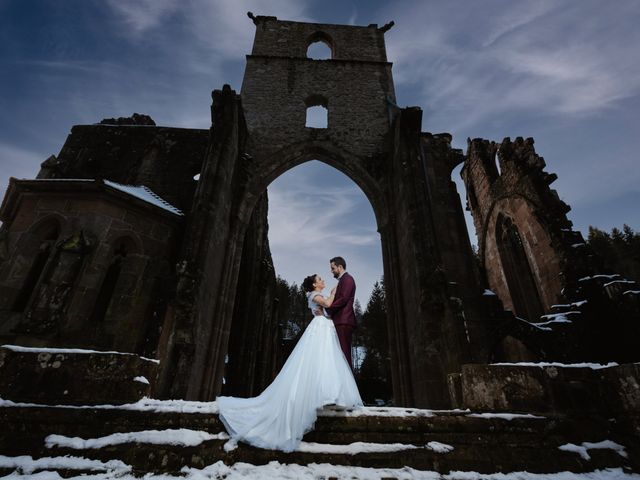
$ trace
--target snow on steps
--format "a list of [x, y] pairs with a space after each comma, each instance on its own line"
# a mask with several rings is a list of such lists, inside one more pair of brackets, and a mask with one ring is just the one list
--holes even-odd
[[[228, 465], [243, 463], [265, 465], [276, 460], [280, 464], [308, 466], [317, 464], [399, 470], [408, 467], [422, 471], [446, 473], [452, 471], [477, 472], [555, 472], [559, 471], [590, 472], [597, 469], [616, 468], [638, 471], [638, 439], [619, 434], [613, 421], [595, 418], [570, 418], [559, 416], [486, 414], [481, 417], [467, 411], [434, 411], [411, 409], [388, 409], [372, 408], [358, 413], [322, 411], [314, 431], [307, 435], [299, 451], [287, 453], [256, 449], [240, 443], [235, 449], [224, 449], [227, 442], [223, 427], [215, 413], [215, 404], [174, 403], [174, 408], [161, 408], [167, 403], [156, 402], [153, 412], [143, 404], [136, 407], [76, 408], [19, 405], [12, 402], [0, 402], [0, 423], [5, 427], [0, 439], [0, 473], [11, 473], [11, 459], [27, 455], [35, 459], [77, 457], [106, 464], [119, 461], [130, 468], [131, 474], [141, 476], [149, 472], [178, 474], [184, 467], [201, 469], [221, 461]], [[621, 446], [627, 456], [620, 455], [620, 449], [602, 448], [589, 450], [589, 460], [571, 448], [560, 450], [560, 446], [600, 444], [606, 441]]]

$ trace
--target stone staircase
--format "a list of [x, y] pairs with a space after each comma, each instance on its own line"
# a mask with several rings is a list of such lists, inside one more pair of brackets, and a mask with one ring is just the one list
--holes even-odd
[[[313, 431], [306, 436], [298, 451], [288, 453], [258, 449], [242, 444], [230, 449], [214, 403], [143, 400], [134, 404], [115, 406], [48, 406], [5, 401], [0, 402], [0, 474], [33, 474], [39, 471], [53, 471], [62, 477], [101, 473], [141, 477], [147, 474], [185, 475], [188, 469], [203, 469], [220, 461], [229, 466], [243, 462], [257, 466], [276, 461], [280, 464], [307, 466], [330, 464], [336, 467], [364, 467], [368, 469], [362, 478], [412, 478], [419, 472], [478, 472], [486, 474], [500, 472], [591, 472], [614, 468], [623, 478], [632, 472], [640, 472], [640, 439], [621, 421], [596, 416], [570, 417], [557, 414], [517, 415], [488, 413], [480, 414], [460, 410], [438, 411], [397, 408], [368, 408], [353, 412], [322, 410]], [[131, 432], [149, 432], [146, 439], [137, 441], [125, 435]], [[190, 445], [165, 443], [172, 438], [195, 439]], [[106, 446], [92, 448], [100, 439], [115, 434], [126, 434], [103, 440]], [[585, 441], [605, 448], [580, 448]], [[361, 478], [352, 468], [349, 478]]]

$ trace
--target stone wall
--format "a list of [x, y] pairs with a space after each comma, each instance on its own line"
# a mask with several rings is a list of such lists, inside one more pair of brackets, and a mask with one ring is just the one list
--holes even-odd
[[256, 396], [269, 385], [281, 367], [281, 348], [282, 334], [276, 313], [277, 301], [275, 297], [275, 271], [271, 258], [268, 239], [268, 202], [266, 193], [260, 200], [255, 209], [245, 236], [229, 342], [224, 384], [222, 390], [223, 394], [244, 397]]
[[200, 173], [208, 145], [208, 131], [204, 130], [160, 127], [149, 125], [118, 125], [116, 120], [111, 119], [114, 124], [78, 125], [73, 127], [57, 157], [51, 157], [43, 163], [38, 178], [101, 178], [128, 185], [144, 185], [176, 207], [186, 213], [190, 210], [197, 183], [193, 178], [196, 174]]
[[449, 344], [461, 346], [456, 350], [461, 353], [459, 363], [468, 363], [472, 358], [474, 362], [485, 362], [488, 356], [487, 319], [487, 308], [477, 263], [472, 249], [459, 195], [455, 183], [451, 177], [453, 169], [465, 160], [462, 151], [451, 147], [452, 137], [447, 133], [440, 134], [422, 133], [421, 138], [422, 152], [428, 186], [429, 201], [433, 206], [433, 222], [438, 227], [434, 229], [443, 269], [448, 283], [448, 290], [456, 305], [456, 327], [445, 328], [445, 335], [450, 335]]
[[386, 51], [384, 43], [384, 33], [388, 27], [379, 28], [375, 23], [365, 27], [346, 25], [311, 23], [279, 20], [275, 17], [265, 16], [258, 16], [253, 18], [256, 26], [252, 55], [258, 56], [262, 55], [288, 57], [306, 58], [307, 49], [310, 44], [317, 41], [322, 41], [329, 45], [332, 51], [332, 58], [336, 60], [353, 60], [361, 62], [371, 61], [376, 62], [387, 62]]
[[154, 353], [164, 308], [170, 288], [167, 284], [181, 224], [181, 217], [95, 181], [11, 180], [2, 210], [3, 227], [7, 233], [8, 258], [0, 264], [0, 336], [4, 342], [26, 345], [98, 348], [150, 354]]
[[[536, 154], [532, 139], [517, 138], [513, 143], [507, 138], [500, 144], [478, 139], [469, 142], [467, 159], [462, 173], [467, 190], [468, 206], [473, 216], [478, 238], [480, 258], [487, 275], [490, 288], [499, 296], [506, 308], [531, 321], [537, 321], [540, 314], [549, 312], [552, 304], [562, 303], [564, 289], [568, 291], [576, 288], [578, 278], [589, 273], [587, 256], [577, 251], [576, 245], [585, 243], [580, 234], [573, 231], [566, 214], [570, 209], [549, 186], [558, 176], [544, 172], [545, 160]], [[512, 232], [511, 248], [505, 244], [505, 229]], [[496, 153], [498, 157], [500, 168], [496, 164]]]
[[[340, 26], [278, 21], [272, 17], [258, 17], [253, 53], [248, 57], [241, 93], [248, 130], [251, 136], [252, 154], [256, 158], [270, 155], [288, 146], [311, 141], [327, 141], [358, 156], [371, 156], [384, 150], [385, 138], [390, 126], [390, 102], [396, 102], [391, 72], [391, 64], [386, 61], [383, 32], [374, 25], [367, 27]], [[322, 105], [328, 109], [328, 125], [326, 129], [305, 128], [306, 108], [313, 105]], [[313, 60], [305, 57], [307, 46], [320, 35], [335, 51], [331, 60]]]

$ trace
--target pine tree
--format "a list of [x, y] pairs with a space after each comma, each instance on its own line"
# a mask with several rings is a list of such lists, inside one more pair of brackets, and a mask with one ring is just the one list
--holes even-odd
[[366, 309], [362, 316], [362, 322], [359, 333], [365, 356], [358, 372], [358, 381], [361, 395], [366, 403], [375, 403], [379, 399], [387, 403], [391, 400], [390, 360], [389, 355], [386, 304], [384, 283], [383, 279], [375, 284]]
[[617, 273], [634, 280], [640, 280], [640, 233], [635, 232], [630, 226], [624, 224], [622, 230], [617, 228], [613, 228], [610, 234], [591, 226], [589, 228], [588, 238], [587, 242], [603, 262], [603, 271], [598, 273]]

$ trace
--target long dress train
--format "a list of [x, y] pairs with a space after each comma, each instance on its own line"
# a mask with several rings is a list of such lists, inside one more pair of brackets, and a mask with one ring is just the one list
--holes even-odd
[[[315, 316], [305, 331], [274, 381], [257, 397], [248, 398], [226, 397], [217, 397], [220, 418], [233, 440], [242, 441], [261, 448], [282, 450], [288, 452], [296, 449], [304, 434], [313, 428], [317, 415], [317, 409], [329, 404], [345, 407], [359, 407], [363, 405], [351, 370], [341, 349], [333, 321], [324, 316]], [[309, 305], [312, 311], [319, 306], [311, 299], [319, 292], [309, 292]]]

